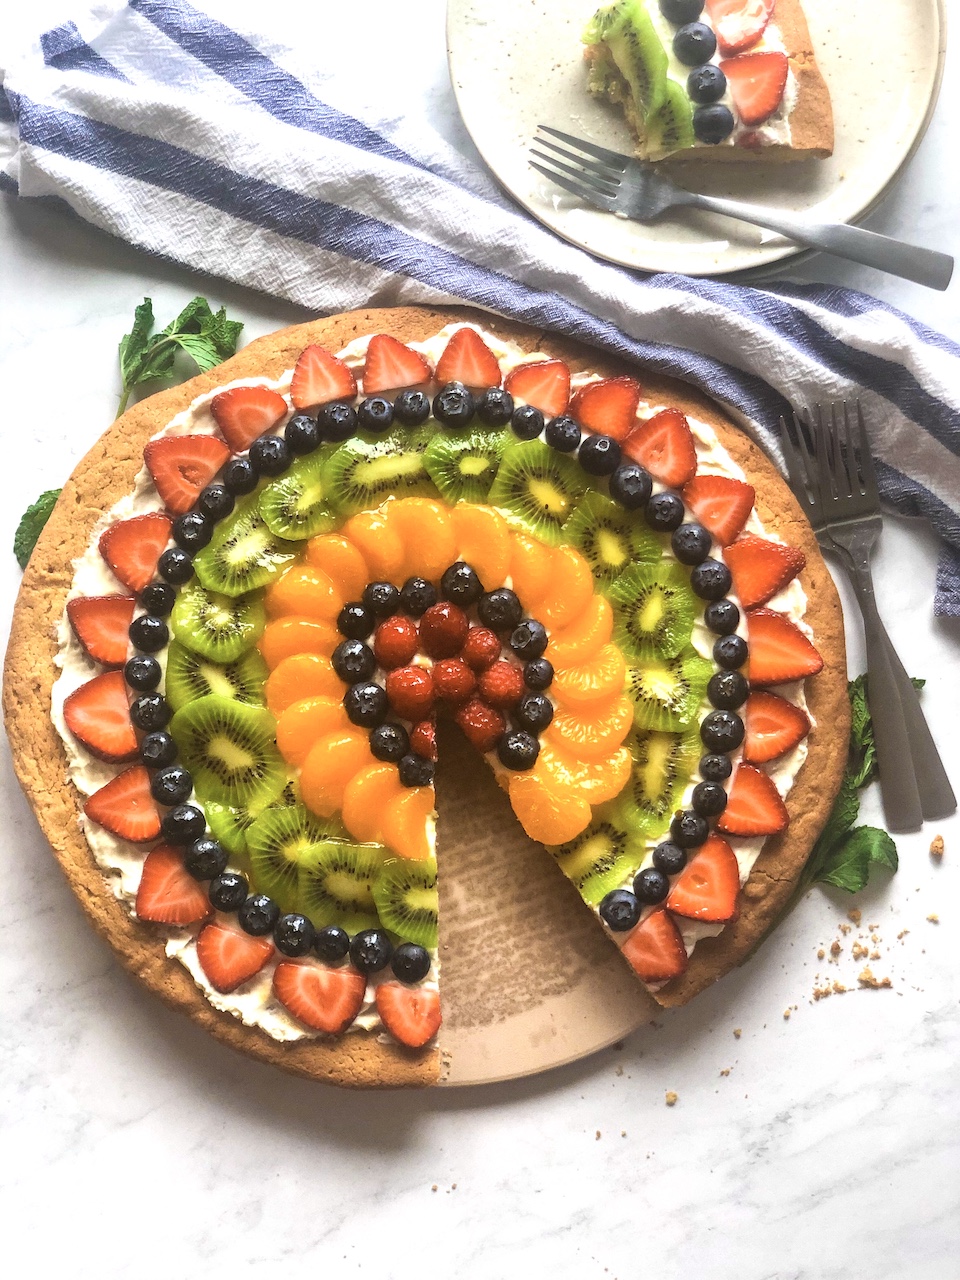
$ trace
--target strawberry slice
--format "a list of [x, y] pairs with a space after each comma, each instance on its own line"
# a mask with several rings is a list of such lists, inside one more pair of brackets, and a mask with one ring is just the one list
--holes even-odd
[[679, 488], [692, 479], [696, 472], [697, 460], [694, 439], [685, 416], [676, 408], [667, 408], [635, 427], [622, 444], [623, 452], [634, 461], [645, 467], [654, 477], [670, 487]]
[[386, 390], [412, 387], [429, 381], [431, 377], [430, 367], [424, 357], [390, 335], [378, 334], [371, 338], [368, 346], [362, 378], [363, 393], [369, 395]]
[[452, 381], [459, 381], [470, 387], [476, 388], [499, 387], [502, 379], [499, 363], [495, 355], [479, 334], [473, 328], [465, 327], [456, 331], [450, 339], [438, 363], [435, 374], [436, 380], [442, 384]]
[[748, 613], [749, 677], [752, 686], [762, 686], [783, 683], [815, 674], [823, 668], [823, 660], [818, 651], [803, 632], [785, 615], [773, 610], [759, 608]]
[[810, 719], [802, 708], [778, 695], [762, 691], [755, 691], [750, 694], [746, 702], [743, 714], [746, 732], [743, 749], [743, 759], [751, 763], [764, 763], [779, 757], [797, 745], [810, 731]]
[[712, 834], [696, 852], [673, 885], [665, 905], [668, 910], [686, 918], [715, 922], [728, 921], [736, 914], [740, 882], [739, 868], [736, 857], [728, 842]]
[[75, 636], [90, 659], [108, 667], [119, 667], [126, 661], [128, 649], [128, 630], [133, 617], [135, 602], [134, 597], [115, 594], [103, 596], [78, 596], [68, 601], [66, 607], [67, 617]]
[[788, 59], [784, 53], [777, 51], [746, 53], [718, 64], [726, 76], [734, 104], [742, 122], [750, 125], [762, 123], [776, 110], [782, 100], [788, 73]]
[[639, 977], [646, 982], [659, 982], [679, 975], [687, 968], [688, 959], [682, 937], [673, 919], [663, 908], [653, 911], [629, 933], [622, 947], [623, 954]]
[[173, 847], [162, 844], [155, 847], [147, 856], [143, 865], [135, 906], [136, 915], [142, 920], [171, 925], [182, 926], [198, 922], [206, 918], [212, 909], [205, 890], [185, 869], [181, 853]]
[[733, 576], [734, 589], [744, 608], [749, 609], [767, 602], [802, 570], [805, 564], [805, 555], [801, 550], [783, 543], [766, 539], [750, 534], [745, 534], [725, 550], [725, 560]]
[[755, 44], [760, 38], [768, 23], [774, 8], [775, 0], [706, 0], [706, 8], [716, 35], [720, 52], [727, 55], [741, 52]]
[[274, 975], [273, 988], [275, 995], [291, 1014], [311, 1028], [333, 1034], [341, 1033], [351, 1024], [362, 1006], [366, 987], [366, 979], [352, 967], [329, 968], [315, 964], [283, 962], [278, 965]]
[[172, 522], [169, 516], [161, 512], [151, 512], [115, 523], [104, 531], [99, 540], [99, 550], [121, 583], [137, 594], [154, 578], [158, 557], [168, 544]]
[[622, 442], [636, 424], [636, 411], [642, 392], [640, 384], [630, 377], [620, 376], [587, 383], [576, 392], [570, 404], [570, 413], [581, 425], [594, 432], [607, 435]]
[[273, 943], [269, 938], [253, 936], [213, 921], [204, 927], [197, 938], [197, 957], [203, 972], [218, 992], [229, 993], [260, 971], [274, 953]]
[[753, 486], [731, 477], [708, 474], [695, 475], [685, 486], [682, 492], [684, 503], [721, 546], [726, 547], [736, 539], [741, 532], [755, 502], [755, 491]]
[[775, 834], [785, 829], [789, 821], [789, 815], [780, 794], [771, 778], [764, 772], [750, 764], [742, 763], [737, 768], [729, 793], [727, 806], [717, 821], [716, 830], [740, 836], [758, 836]]
[[130, 718], [126, 683], [120, 671], [110, 671], [96, 676], [73, 691], [65, 700], [63, 706], [64, 719], [71, 732], [94, 756], [109, 762], [118, 763], [134, 759], [139, 751], [136, 734]]
[[158, 493], [169, 511], [176, 515], [183, 514], [193, 506], [200, 492], [214, 477], [230, 456], [230, 451], [224, 443], [211, 435], [181, 435], [163, 437], [149, 442], [144, 449], [144, 461], [153, 478]]
[[225, 440], [233, 452], [240, 452], [247, 449], [260, 435], [270, 431], [281, 421], [288, 411], [287, 403], [278, 392], [262, 386], [240, 386], [223, 391], [214, 397], [210, 405], [212, 414]]
[[570, 373], [566, 364], [558, 359], [519, 365], [508, 374], [504, 383], [505, 389], [516, 399], [535, 406], [548, 418], [558, 416], [566, 410], [570, 394]]
[[150, 791], [150, 775], [144, 766], [135, 766], [118, 775], [89, 797], [84, 807], [85, 815], [111, 833], [133, 843], [145, 843], [158, 838], [161, 824], [159, 811]]
[[387, 1030], [401, 1043], [412, 1048], [420, 1048], [436, 1034], [441, 1023], [441, 1010], [438, 990], [421, 987], [412, 987], [396, 982], [384, 982], [376, 988], [376, 1007]]
[[290, 393], [293, 406], [299, 410], [317, 407], [335, 400], [351, 400], [357, 395], [357, 382], [352, 370], [341, 360], [318, 345], [310, 345], [303, 350], [298, 358], [291, 381]]

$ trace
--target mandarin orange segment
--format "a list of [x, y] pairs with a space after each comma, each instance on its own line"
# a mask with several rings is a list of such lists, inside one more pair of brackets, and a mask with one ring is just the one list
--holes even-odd
[[265, 681], [265, 695], [268, 708], [275, 716], [279, 716], [293, 703], [303, 698], [320, 697], [342, 698], [346, 687], [334, 670], [330, 659], [323, 654], [306, 652], [294, 654], [281, 660]]
[[512, 587], [529, 613], [536, 615], [538, 606], [551, 588], [554, 550], [526, 534], [515, 530], [512, 533], [512, 546], [510, 564]]
[[562, 750], [588, 760], [600, 759], [621, 746], [632, 726], [634, 717], [634, 703], [626, 696], [615, 696], [610, 699], [582, 705], [576, 708], [568, 708], [558, 703], [550, 726], [543, 736], [545, 741], [550, 741]]
[[613, 628], [613, 612], [609, 601], [601, 594], [594, 594], [580, 615], [550, 637], [549, 643], [544, 655], [555, 667], [576, 665], [591, 659], [603, 645], [609, 642]]
[[563, 844], [572, 839], [585, 829], [591, 819], [591, 808], [588, 802], [569, 790], [555, 788], [541, 772], [512, 773], [509, 782], [509, 797], [516, 816], [529, 837], [547, 845]]
[[345, 601], [334, 583], [326, 574], [310, 565], [296, 564], [287, 569], [266, 591], [264, 600], [268, 614], [273, 617], [289, 614], [296, 614], [318, 619], [327, 622], [335, 622]]
[[433, 787], [405, 788], [406, 793], [391, 803], [381, 814], [381, 841], [398, 856], [415, 860], [422, 860], [432, 856], [428, 827], [435, 804], [435, 795]]
[[363, 511], [350, 518], [343, 527], [343, 533], [358, 549], [367, 566], [371, 580], [397, 581], [398, 585], [403, 581], [401, 575], [405, 562], [404, 543], [398, 531], [389, 526], [383, 513], [379, 511]]
[[332, 625], [307, 616], [289, 615], [273, 619], [268, 624], [257, 644], [269, 668], [273, 671], [286, 657], [306, 653], [330, 654], [342, 638]]
[[402, 785], [396, 765], [376, 762], [363, 768], [351, 778], [344, 791], [342, 806], [342, 820], [347, 829], [355, 839], [365, 842], [381, 842], [382, 814], [409, 790]]
[[345, 789], [351, 778], [371, 762], [368, 735], [358, 729], [351, 728], [330, 733], [315, 742], [302, 765], [299, 779], [301, 795], [306, 806], [318, 816], [330, 818], [341, 808]]
[[632, 761], [629, 750], [623, 747], [598, 760], [584, 760], [555, 747], [552, 743], [544, 741], [533, 772], [543, 777], [550, 786], [564, 794], [577, 796], [591, 805], [599, 805], [618, 796], [630, 779]]
[[276, 742], [281, 753], [289, 763], [300, 767], [314, 745], [319, 739], [339, 730], [349, 729], [350, 724], [340, 699], [328, 697], [310, 697], [293, 702], [277, 719]]
[[503, 584], [510, 570], [512, 551], [512, 541], [509, 526], [494, 508], [464, 503], [454, 507], [450, 513], [458, 546], [458, 557], [473, 567], [486, 589], [491, 590]]
[[565, 546], [555, 549], [552, 563], [549, 590], [539, 606], [538, 618], [550, 630], [559, 630], [579, 618], [586, 608], [594, 592], [594, 579], [589, 564], [574, 547]]
[[411, 497], [390, 502], [384, 508], [389, 527], [399, 535], [404, 547], [404, 563], [398, 583], [413, 575], [432, 580], [437, 580], [446, 568], [457, 559], [457, 546], [449, 509], [438, 502], [427, 498]]
[[594, 656], [587, 662], [557, 670], [551, 691], [566, 705], [578, 708], [583, 705], [609, 699], [623, 692], [626, 674], [626, 663], [619, 649], [612, 642], [602, 646]]
[[313, 537], [306, 543], [305, 554], [307, 562], [327, 575], [335, 585], [345, 601], [358, 600], [370, 577], [366, 562], [357, 546], [340, 533], [331, 533]]

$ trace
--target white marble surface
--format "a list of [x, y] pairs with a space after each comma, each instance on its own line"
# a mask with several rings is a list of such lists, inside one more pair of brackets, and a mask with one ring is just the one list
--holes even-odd
[[[0, 959], [0, 1219], [5, 1263], [19, 1258], [30, 1274], [90, 1277], [305, 1274], [385, 1278], [434, 1275], [479, 1280], [516, 1273], [570, 1280], [637, 1276], [830, 1280], [855, 1274], [869, 1280], [953, 1280], [960, 1270], [960, 1146], [955, 1118], [959, 1041], [956, 926], [960, 916], [960, 825], [955, 819], [899, 841], [902, 871], [860, 896], [864, 925], [876, 923], [881, 957], [869, 963], [891, 990], [857, 990], [854, 937], [837, 932], [852, 902], [840, 894], [812, 893], [747, 968], [617, 1049], [536, 1080], [466, 1092], [359, 1096], [292, 1080], [223, 1049], [129, 981], [87, 924], [38, 832], [3, 752], [0, 762], [7, 836], [0, 844], [4, 931]], [[8, 547], [24, 503], [61, 480], [108, 423], [116, 401], [115, 347], [145, 292], [164, 319], [200, 290], [246, 321], [248, 338], [303, 317], [296, 309], [147, 259], [58, 211], [0, 199], [0, 399], [4, 418], [0, 546]], [[921, 529], [889, 521], [877, 565], [881, 611], [910, 670], [929, 679], [925, 704], [958, 781], [959, 626], [931, 618], [935, 547]], [[907, 176], [868, 225], [960, 254], [955, 134], [960, 98], [960, 67], [953, 56], [934, 124]], [[418, 0], [419, 30], [376, 0], [378, 20], [346, 51], [365, 73], [404, 76], [414, 61], [423, 70], [426, 99], [458, 130], [445, 76], [441, 0]], [[878, 294], [957, 338], [959, 285], [940, 295], [820, 258], [790, 277], [847, 283]], [[0, 606], [5, 630], [19, 579], [13, 557], [0, 558]], [[853, 989], [814, 1003], [817, 974]], [[926, 853], [934, 829], [945, 836], [947, 853], [940, 867]], [[859, 627], [851, 613], [851, 663], [860, 669]], [[816, 958], [837, 937], [844, 946], [837, 964]]]

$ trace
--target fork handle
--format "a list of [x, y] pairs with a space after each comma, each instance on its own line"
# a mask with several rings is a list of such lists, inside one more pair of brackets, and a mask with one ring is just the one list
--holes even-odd
[[695, 198], [691, 204], [775, 231], [797, 242], [941, 291], [949, 285], [954, 266], [953, 258], [945, 254], [913, 245], [857, 227], [843, 224], [814, 222], [784, 214], [773, 209], [691, 193]]

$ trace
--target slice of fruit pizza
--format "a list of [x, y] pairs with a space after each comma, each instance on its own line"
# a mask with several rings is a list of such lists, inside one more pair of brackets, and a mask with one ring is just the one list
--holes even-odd
[[[709, 402], [662, 378], [636, 379], [574, 347], [465, 313], [409, 310], [337, 316], [256, 342], [221, 368], [131, 409], [72, 476], [24, 577], [7, 662], [4, 703], [19, 776], [57, 853], [99, 928], [146, 983], [229, 1043], [299, 1073], [350, 1084], [429, 1083], [441, 1075], [441, 1006], [435, 780], [438, 726], [455, 725], [502, 785], [521, 831], [567, 876], [629, 966], [661, 1004], [683, 1003], [745, 955], [779, 911], [829, 810], [846, 754], [846, 703], [840, 606], [809, 529], [771, 465]], [[477, 947], [461, 911], [444, 935], [446, 952]], [[511, 849], [499, 847], [488, 854], [509, 883]], [[459, 870], [453, 854], [442, 876], [455, 886]], [[104, 453], [125, 459], [105, 476]]]

